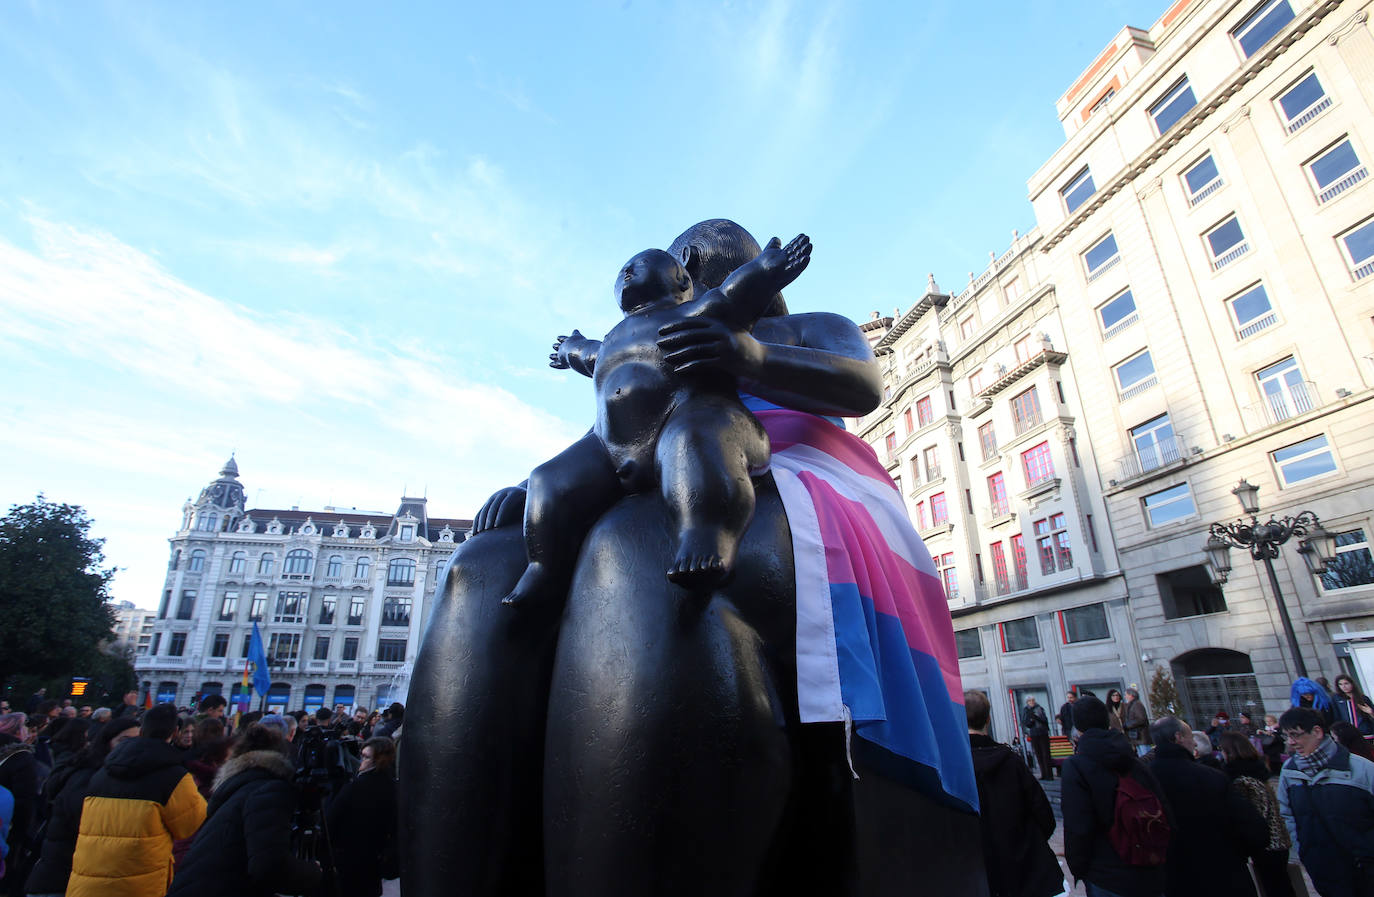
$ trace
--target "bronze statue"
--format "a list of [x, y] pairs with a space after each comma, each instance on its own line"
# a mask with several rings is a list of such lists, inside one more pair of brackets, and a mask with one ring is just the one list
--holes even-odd
[[721, 285], [697, 296], [690, 276], [676, 257], [656, 248], [636, 254], [621, 270], [613, 288], [625, 318], [600, 341], [587, 339], [578, 332], [557, 338], [549, 364], [594, 378], [599, 412], [594, 430], [531, 474], [527, 489], [524, 527], [529, 564], [506, 603], [546, 593], [564, 581], [585, 532], [620, 496], [645, 490], [656, 479], [673, 518], [678, 547], [666, 578], [687, 588], [712, 587], [732, 573], [738, 543], [755, 510], [751, 475], [765, 470], [769, 457], [768, 438], [758, 420], [741, 404], [734, 376], [694, 369], [695, 361], [677, 371], [661, 341], [675, 332], [674, 325], [704, 317], [736, 330], [748, 331], [781, 289], [797, 277], [810, 261], [811, 243], [803, 234], [783, 248], [774, 245], [730, 274]]
[[[818, 716], [799, 684], [802, 577], [817, 557], [797, 554], [780, 484], [830, 488], [785, 471], [800, 435], [770, 431], [773, 470], [753, 481], [754, 513], [742, 532], [730, 578], [689, 590], [663, 575], [681, 563], [678, 514], [656, 489], [625, 495], [610, 452], [598, 444], [614, 505], [586, 523], [586, 536], [567, 577], [566, 600], [502, 605], [528, 567], [521, 524], [527, 498], [523, 486], [499, 490], [474, 517], [474, 535], [458, 548], [447, 569], [412, 677], [402, 773], [402, 888], [407, 896], [735, 895], [985, 893], [962, 705], [949, 705], [945, 683], [958, 681], [952, 636], [942, 596], [928, 636], [943, 659], [911, 680], [915, 705], [937, 679], [940, 699], [926, 702], [931, 725], [907, 727], [926, 740], [926, 766], [903, 763], [895, 730], [851, 695]], [[663, 326], [650, 357], [668, 383], [689, 374], [729, 383], [748, 396], [756, 417], [839, 430], [819, 416], [861, 417], [882, 399], [881, 378], [865, 337], [850, 320], [826, 313], [791, 315], [777, 294], [750, 332], [748, 312], [726, 321], [705, 313]], [[721, 287], [730, 274], [760, 256], [760, 246], [734, 222], [713, 219], [686, 230], [667, 250], [690, 276], [694, 295]], [[643, 426], [641, 465], [664, 428], [657, 422]], [[896, 493], [874, 456], [877, 472], [863, 488]], [[586, 359], [571, 347], [564, 355], [574, 369]], [[835, 590], [837, 619], [850, 598]]]

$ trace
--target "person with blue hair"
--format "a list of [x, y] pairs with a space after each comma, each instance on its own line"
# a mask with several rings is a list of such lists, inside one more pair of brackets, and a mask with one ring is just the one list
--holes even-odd
[[1324, 719], [1325, 725], [1329, 727], [1333, 711], [1333, 705], [1327, 692], [1317, 681], [1304, 677], [1300, 677], [1293, 682], [1290, 693], [1290, 699], [1293, 707], [1305, 707], [1317, 711]]

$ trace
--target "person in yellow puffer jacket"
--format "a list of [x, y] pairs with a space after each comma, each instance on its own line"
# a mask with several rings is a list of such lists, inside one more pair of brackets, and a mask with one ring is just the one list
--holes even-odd
[[205, 820], [207, 806], [188, 770], [182, 764], [182, 753], [170, 744], [179, 729], [175, 706], [161, 703], [144, 713], [139, 738], [129, 739], [112, 751], [92, 780], [84, 804], [66, 897], [164, 897], [172, 880], [172, 841], [192, 836]]

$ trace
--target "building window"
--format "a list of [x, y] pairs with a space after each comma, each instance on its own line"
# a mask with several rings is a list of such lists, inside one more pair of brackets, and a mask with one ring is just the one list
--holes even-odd
[[1249, 246], [1236, 216], [1233, 214], [1227, 219], [1204, 234], [1204, 238], [1209, 250], [1213, 270], [1219, 270], [1247, 253]]
[[335, 555], [328, 558], [326, 576], [330, 578], [336, 579], [341, 577], [342, 569], [342, 557]]
[[1162, 136], [1183, 118], [1196, 104], [1194, 93], [1186, 76], [1178, 82], [1160, 99], [1149, 108], [1149, 113], [1155, 123], [1158, 133]]
[[1051, 575], [1057, 570], [1069, 570], [1072, 566], [1072, 562], [1069, 537], [1066, 526], [1066, 516], [1062, 513], [1058, 513], [1046, 518], [1035, 521], [1033, 525], [1037, 540], [1037, 547], [1042, 567], [1042, 575]]
[[243, 551], [233, 552], [230, 562], [228, 572], [231, 574], [243, 574], [246, 569], [246, 555]]
[[1011, 402], [1014, 424], [1014, 432], [1018, 436], [1039, 425], [1042, 421], [1040, 406], [1036, 386], [1031, 388], [1013, 397]]
[[924, 449], [922, 457], [925, 467], [927, 480], [934, 480], [940, 478], [941, 474], [941, 466], [939, 458], [938, 450], [936, 446], [930, 446]]
[[1374, 273], [1374, 218], [1339, 236], [1338, 241], [1351, 267], [1354, 280], [1360, 280]]
[[236, 611], [238, 592], [225, 592], [222, 598], [219, 616], [219, 620], [224, 621], [232, 621]]
[[1290, 356], [1282, 361], [1261, 370], [1256, 375], [1264, 403], [1275, 423], [1312, 410], [1314, 406], [1312, 394], [1295, 359]]
[[411, 599], [389, 597], [384, 600], [381, 625], [386, 626], [408, 626], [410, 622], [411, 606]]
[[936, 568], [939, 573], [947, 599], [953, 601], [959, 599], [957, 573], [954, 566], [954, 556], [952, 552], [937, 555], [933, 558]]
[[887, 432], [884, 437], [884, 445], [886, 456], [890, 458], [896, 453], [897, 440], [895, 432]]
[[966, 342], [973, 336], [974, 330], [974, 317], [971, 315], [962, 320], [959, 325], [961, 338], [961, 341]]
[[1198, 565], [1161, 574], [1156, 577], [1165, 619], [1174, 619], [1223, 612], [1227, 609], [1221, 589], [1214, 584], [1203, 566]]
[[911, 408], [906, 408], [903, 413], [903, 421], [906, 434], [910, 435], [915, 429], [913, 417], [913, 413]]
[[1157, 379], [1150, 352], [1146, 350], [1124, 361], [1113, 368], [1114, 375], [1118, 384], [1120, 399], [1125, 400], [1140, 394], [1156, 385]]
[[260, 559], [258, 567], [258, 575], [263, 576], [270, 575], [272, 571], [274, 563], [274, 557], [272, 553], [264, 553]]
[[188, 572], [193, 573], [199, 573], [204, 571], [206, 553], [202, 550], [198, 549], [191, 552], [188, 564]]
[[196, 595], [196, 590], [184, 590], [180, 598], [176, 615], [176, 619], [181, 620], [188, 620], [192, 619]]
[[1119, 254], [1116, 242], [1113, 234], [1109, 233], [1083, 253], [1083, 260], [1089, 282], [1093, 281], [1119, 261]]
[[359, 640], [357, 637], [350, 637], [344, 639], [342, 655], [341, 659], [345, 661], [354, 661], [357, 659]]
[[990, 545], [990, 549], [994, 574], [994, 582], [997, 595], [1005, 595], [1011, 591], [1007, 563], [1003, 543], [999, 541]]
[[302, 549], [297, 549], [288, 552], [285, 558], [283, 570], [283, 575], [290, 576], [304, 576], [310, 574], [311, 568], [312, 556], [310, 552]]
[[416, 565], [414, 560], [406, 558], [397, 558], [390, 561], [388, 569], [387, 586], [406, 586], [413, 585], [415, 577]]
[[1059, 190], [1068, 213], [1071, 214], [1084, 204], [1096, 191], [1089, 169], [1085, 167]]
[[149, 651], [150, 656], [157, 656], [161, 638], [161, 633], [154, 633], [150, 650]]
[[972, 629], [955, 631], [956, 652], [957, 658], [962, 659], [982, 657], [982, 647], [978, 629]]
[[1138, 322], [1138, 313], [1132, 292], [1128, 288], [1098, 308], [1098, 313], [1104, 340], [1111, 338]]
[[1140, 472], [1144, 473], [1179, 459], [1181, 455], [1178, 444], [1173, 431], [1169, 414], [1165, 413], [1131, 429], [1130, 434]]
[[925, 501], [921, 501], [916, 504], [917, 520], [917, 526], [918, 530], [923, 531], [930, 528], [928, 517], [927, 506]]
[[982, 460], [986, 461], [994, 457], [997, 453], [997, 443], [993, 424], [989, 421], [978, 428], [979, 441], [982, 454]]
[[1262, 284], [1255, 284], [1238, 295], [1227, 300], [1227, 306], [1230, 311], [1238, 339], [1246, 339], [1277, 323], [1277, 315]]
[[1327, 566], [1327, 572], [1321, 576], [1321, 584], [1324, 591], [1374, 584], [1374, 558], [1371, 554], [1369, 543], [1362, 528], [1336, 534], [1336, 560]]
[[1003, 651], [1007, 653], [1026, 650], [1032, 650], [1041, 648], [1038, 632], [1034, 616], [999, 623]]
[[320, 613], [318, 621], [320, 625], [333, 625], [337, 606], [337, 598], [331, 595], [326, 595], [322, 600]]
[[1310, 72], [1284, 92], [1278, 99], [1278, 104], [1284, 117], [1288, 133], [1294, 133], [1311, 121], [1332, 104], [1330, 96], [1326, 94], [1315, 73]]
[[1029, 488], [1054, 477], [1055, 473], [1051, 453], [1047, 442], [1043, 442], [1022, 453], [1022, 462], [1026, 485]]
[[949, 519], [948, 511], [945, 493], [941, 492], [931, 496], [930, 503], [932, 526], [940, 526], [948, 523]]
[[399, 663], [405, 661], [407, 639], [380, 639], [378, 643], [377, 656], [377, 662], [392, 662]]
[[922, 427], [933, 422], [933, 410], [931, 397], [927, 396], [917, 400], [916, 407], [918, 426]]
[[225, 632], [220, 632], [215, 634], [213, 639], [211, 656], [215, 658], [226, 658], [230, 638], [230, 634]]
[[171, 634], [169, 644], [168, 656], [175, 657], [180, 657], [184, 655], [187, 638], [187, 634], [183, 632], [176, 632]]
[[323, 661], [328, 659], [330, 641], [330, 637], [326, 636], [317, 636], [314, 643], [313, 659]]
[[354, 579], [365, 580], [370, 576], [371, 559], [367, 556], [362, 556], [357, 559], [355, 566]]
[[415, 536], [415, 526], [413, 525], [407, 524], [400, 527], [400, 541], [406, 542], [413, 541]]
[[981, 367], [968, 376], [968, 382], [971, 396], [976, 397], [983, 389], [985, 385], [984, 379], [985, 375], [985, 369]]
[[1184, 172], [1183, 178], [1188, 194], [1190, 206], [1195, 206], [1214, 193], [1224, 184], [1212, 155], [1209, 153]]
[[1149, 526], [1158, 527], [1195, 515], [1196, 511], [1187, 482], [1144, 496], [1143, 503]]
[[274, 622], [281, 623], [297, 623], [304, 622], [308, 601], [308, 592], [282, 591], [278, 593], [275, 609]]
[[1022, 287], [1018, 277], [1013, 277], [1004, 287], [1004, 291], [1005, 299], [1008, 304], [1014, 301], [1022, 295]]
[[997, 472], [987, 478], [992, 517], [999, 517], [1009, 513], [1009, 504], [1004, 480], [1004, 476], [1001, 472]]
[[1249, 57], [1279, 33], [1287, 23], [1293, 20], [1294, 14], [1288, 0], [1267, 0], [1251, 13], [1238, 25], [1230, 33], [1240, 47], [1245, 57]]
[[244, 659], [248, 658], [251, 646], [251, 633], [243, 635], [240, 657]]
[[362, 625], [365, 609], [365, 600], [360, 598], [355, 598], [350, 601], [349, 615], [347, 619], [347, 625], [354, 626]]
[[296, 669], [302, 637], [301, 633], [274, 633], [270, 635], [266, 653], [269, 663], [288, 669]]
[[1367, 177], [1367, 169], [1360, 161], [1348, 137], [1325, 151], [1306, 165], [1307, 169], [1314, 185], [1319, 203], [1328, 202]]
[[1280, 482], [1284, 485], [1291, 485], [1324, 475], [1335, 472], [1337, 467], [1327, 436], [1322, 434], [1272, 452], [1271, 456], [1279, 474]]
[[1064, 610], [1059, 613], [1062, 638], [1065, 645], [1088, 641], [1102, 640], [1110, 637], [1105, 606], [1101, 603]]
[[1089, 112], [1089, 116], [1094, 115], [1106, 108], [1114, 97], [1116, 92], [1115, 87], [1109, 87], [1094, 103], [1090, 108]]
[[250, 611], [250, 621], [258, 622], [262, 622], [265, 611], [265, 607], [267, 599], [267, 593], [263, 592], [257, 592], [254, 596], [251, 602]]
[[1024, 536], [1017, 533], [1010, 538], [1014, 568], [1016, 590], [1025, 590], [1028, 586], [1028, 578], [1027, 559], [1024, 544]]

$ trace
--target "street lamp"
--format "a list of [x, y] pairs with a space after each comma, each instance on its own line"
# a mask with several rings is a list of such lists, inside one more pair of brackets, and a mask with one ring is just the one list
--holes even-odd
[[1258, 487], [1242, 479], [1232, 492], [1240, 502], [1244, 513], [1250, 517], [1228, 524], [1212, 523], [1204, 550], [1213, 580], [1218, 584], [1225, 583], [1232, 568], [1229, 559], [1231, 547], [1246, 548], [1253, 558], [1264, 563], [1294, 665], [1300, 677], [1307, 677], [1307, 672], [1273, 564], [1279, 553], [1280, 547], [1294, 537], [1299, 539], [1298, 549], [1310, 573], [1315, 576], [1325, 573], [1329, 564], [1335, 562], [1335, 537], [1322, 527], [1316, 515], [1308, 510], [1281, 519], [1271, 516], [1267, 523], [1259, 520]]

